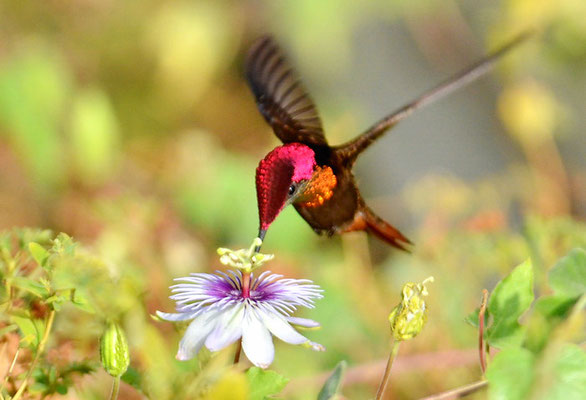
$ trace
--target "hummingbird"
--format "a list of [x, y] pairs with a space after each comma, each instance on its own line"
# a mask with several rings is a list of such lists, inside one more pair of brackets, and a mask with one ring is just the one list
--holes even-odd
[[286, 206], [292, 205], [305, 221], [319, 234], [333, 235], [354, 231], [367, 231], [395, 248], [407, 251], [412, 242], [396, 228], [378, 216], [366, 204], [357, 186], [352, 170], [357, 157], [386, 132], [419, 108], [429, 104], [459, 89], [489, 71], [498, 59], [526, 38], [526, 33], [518, 36], [494, 52], [448, 79], [381, 119], [354, 139], [340, 145], [331, 146], [326, 139], [316, 106], [281, 49], [271, 36], [263, 36], [255, 41], [248, 52], [245, 63], [245, 74], [261, 114], [283, 144], [270, 151], [260, 162], [256, 170], [256, 184], [259, 218], [259, 238], [263, 240], [270, 225]]

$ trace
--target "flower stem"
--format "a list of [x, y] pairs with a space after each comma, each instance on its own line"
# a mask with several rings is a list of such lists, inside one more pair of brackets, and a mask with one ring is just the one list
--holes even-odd
[[9, 368], [1, 385], [0, 386], [0, 396], [2, 390], [8, 381], [11, 375], [19, 355], [20, 350], [20, 346], [16, 351]]
[[458, 399], [473, 393], [487, 386], [489, 381], [483, 380], [477, 382], [454, 389], [441, 393], [429, 396], [421, 399], [422, 400], [441, 400]]
[[389, 385], [389, 381], [392, 365], [399, 351], [400, 341], [394, 340], [391, 352], [388, 359], [384, 374], [378, 389], [376, 397], [376, 400], [380, 400], [384, 398], [383, 396], [387, 390]]
[[484, 331], [485, 313], [487, 305], [488, 296], [488, 292], [485, 288], [483, 291], [483, 297], [481, 305], [479, 312], [479, 324], [478, 345], [480, 364], [481, 370], [484, 377], [486, 370], [486, 357], [484, 341]]
[[242, 339], [241, 339], [237, 341], [237, 346], [234, 358], [234, 362], [233, 363], [234, 365], [238, 363], [240, 358], [242, 347]]
[[50, 312], [43, 336], [37, 348], [36, 354], [26, 375], [18, 390], [12, 400], [18, 400], [23, 394], [28, 384], [28, 381], [32, 374], [43, 352], [49, 337], [50, 331], [51, 331], [54, 319], [56, 313], [54, 309]]
[[110, 400], [116, 400], [118, 397], [120, 382], [120, 376], [115, 376], [117, 377], [114, 377], [112, 388], [110, 396]]

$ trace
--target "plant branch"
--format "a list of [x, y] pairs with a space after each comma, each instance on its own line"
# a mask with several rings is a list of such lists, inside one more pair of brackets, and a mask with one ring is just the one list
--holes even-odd
[[0, 396], [2, 390], [7, 382], [8, 382], [9, 378], [11, 375], [19, 355], [20, 349], [21, 348], [17, 348], [17, 349], [5, 377], [0, 386]]
[[468, 395], [480, 390], [488, 385], [488, 381], [483, 380], [477, 382], [454, 389], [448, 391], [433, 395], [420, 399], [421, 400], [445, 400], [456, 399], [461, 398]]
[[240, 339], [239, 341], [238, 339], [236, 351], [234, 356], [234, 360], [233, 365], [238, 364], [238, 361], [239, 363], [242, 347], [242, 339]]
[[378, 389], [376, 397], [376, 400], [380, 400], [383, 399], [383, 396], [388, 389], [391, 369], [394, 361], [398, 353], [400, 345], [400, 342], [394, 340], [391, 352], [388, 359], [384, 374]]
[[487, 365], [486, 360], [486, 356], [484, 342], [484, 330], [485, 314], [487, 305], [488, 297], [488, 291], [485, 289], [483, 289], [483, 297], [478, 316], [479, 320], [478, 346], [480, 365], [483, 377], [485, 375]]
[[56, 312], [53, 308], [50, 313], [48, 319], [44, 333], [42, 338], [37, 348], [36, 354], [26, 375], [18, 390], [12, 400], [18, 400], [23, 394], [28, 384], [28, 380], [29, 380], [43, 352], [49, 337], [50, 332], [51, 330]]

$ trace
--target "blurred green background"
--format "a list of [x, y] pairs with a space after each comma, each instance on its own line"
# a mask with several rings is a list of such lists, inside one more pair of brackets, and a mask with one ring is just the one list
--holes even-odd
[[[347, 359], [351, 370], [343, 390], [348, 399], [373, 397], [389, 348], [387, 315], [398, 301], [402, 284], [432, 276], [429, 322], [421, 336], [403, 346], [392, 377], [394, 398], [414, 398], [477, 380], [476, 333], [463, 319], [479, 305], [482, 288], [489, 288], [528, 256], [538, 265], [537, 288], [544, 287], [546, 270], [572, 247], [586, 246], [586, 142], [584, 138], [586, 90], [586, 3], [580, 0], [451, 1], [447, 0], [388, 1], [310, 0], [252, 1], [55, 0], [19, 2], [2, 0], [0, 10], [0, 229], [28, 225], [66, 232], [103, 259], [109, 271], [132, 282], [118, 289], [133, 300], [125, 301], [123, 319], [129, 338], [133, 368], [143, 373], [149, 398], [181, 398], [181, 377], [198, 368], [198, 360], [186, 364], [173, 360], [180, 332], [148, 318], [156, 309], [172, 311], [168, 288], [174, 277], [219, 268], [216, 247], [247, 247], [258, 231], [254, 176], [256, 164], [278, 142], [258, 112], [243, 76], [242, 65], [247, 48], [258, 35], [272, 33], [283, 46], [318, 104], [330, 144], [345, 142], [380, 118], [526, 28], [537, 27], [536, 37], [502, 61], [494, 73], [444, 100], [416, 113], [361, 157], [355, 169], [364, 198], [377, 213], [401, 229], [415, 244], [412, 254], [401, 253], [359, 233], [331, 239], [316, 236], [292, 208], [285, 210], [269, 231], [263, 250], [277, 255], [270, 268], [289, 277], [310, 278], [325, 289], [325, 296], [307, 316], [319, 320], [324, 327], [310, 336], [327, 347], [325, 354], [279, 344], [273, 368], [291, 379], [285, 398], [314, 398], [326, 373], [341, 359]], [[98, 327], [75, 315], [57, 325], [52, 347], [69, 346], [72, 359], [97, 358], [95, 337]], [[109, 389], [109, 378], [101, 372], [80, 382], [70, 398], [103, 398]], [[141, 398], [139, 391], [123, 384], [120, 398]], [[67, 329], [69, 322], [79, 327], [73, 339]]]

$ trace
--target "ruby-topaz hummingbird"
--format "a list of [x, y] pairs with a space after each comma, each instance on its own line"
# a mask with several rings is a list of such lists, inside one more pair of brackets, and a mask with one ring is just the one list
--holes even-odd
[[419, 108], [443, 97], [486, 73], [502, 55], [526, 38], [527, 34], [522, 34], [498, 50], [457, 74], [385, 117], [361, 134], [348, 142], [337, 146], [330, 146], [325, 137], [317, 109], [279, 47], [271, 37], [261, 37], [250, 48], [245, 62], [246, 77], [255, 97], [258, 108], [277, 136], [284, 144], [275, 148], [260, 162], [256, 172], [256, 185], [260, 223], [259, 236], [263, 240], [268, 228], [285, 206], [292, 204], [298, 212], [317, 233], [331, 235], [360, 230], [369, 232], [393, 246], [405, 250], [405, 246], [411, 243], [400, 231], [376, 215], [365, 203], [357, 187], [352, 171], [352, 167], [358, 156], [380, 136]]

